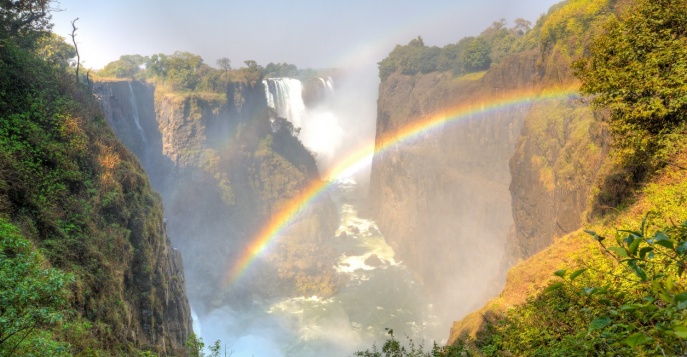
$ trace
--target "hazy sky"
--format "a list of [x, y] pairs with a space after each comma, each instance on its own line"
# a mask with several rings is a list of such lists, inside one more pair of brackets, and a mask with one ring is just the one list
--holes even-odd
[[397, 44], [404, 44], [418, 35], [422, 36], [426, 44], [442, 46], [466, 36], [475, 35], [498, 19], [505, 18], [510, 26], [515, 18], [522, 17], [533, 22], [558, 0], [352, 0], [345, 1], [285, 0], [240, 1], [234, 0], [199, 0], [191, 1], [169, 0], [59, 0], [59, 7], [65, 11], [54, 13], [55, 32], [66, 37], [71, 31], [70, 21], [78, 17], [77, 42], [86, 67], [97, 69], [124, 54], [150, 55], [156, 53], [170, 54], [177, 50], [188, 51], [201, 55], [212, 66], [219, 57], [229, 57], [234, 67], [242, 66], [244, 60], [255, 60], [263, 66], [270, 62], [285, 62], [294, 64], [301, 68], [328, 68], [355, 65], [374, 66]]

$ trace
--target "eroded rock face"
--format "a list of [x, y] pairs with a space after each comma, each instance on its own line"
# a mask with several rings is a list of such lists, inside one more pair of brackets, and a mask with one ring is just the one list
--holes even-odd
[[[264, 90], [262, 84], [230, 83], [225, 94], [184, 94], [158, 92], [152, 86], [136, 82], [98, 82], [94, 87], [101, 97], [111, 125], [139, 157], [156, 187], [163, 195], [170, 238], [184, 257], [189, 296], [200, 314], [222, 306], [277, 296], [304, 295], [331, 296], [337, 289], [337, 281], [331, 264], [337, 257], [333, 250], [327, 247], [326, 240], [333, 237], [337, 224], [336, 208], [326, 196], [290, 225], [252, 267], [244, 272], [245, 277], [232, 286], [228, 286], [234, 262], [240, 260], [269, 218], [319, 176], [314, 158], [287, 127], [275, 128], [269, 121]], [[143, 134], [132, 120], [136, 109]]]
[[606, 153], [601, 124], [594, 117], [592, 111], [575, 96], [563, 99], [535, 104], [528, 114], [515, 153], [510, 161], [512, 177], [510, 188], [513, 199], [513, 213], [515, 224], [515, 236], [510, 239], [508, 247], [510, 259], [526, 259], [551, 244], [555, 238], [578, 229], [584, 221], [591, 190]]
[[[391, 244], [400, 258], [416, 273], [441, 309], [464, 313], [477, 304], [494, 289], [501, 273], [501, 264], [508, 231], [512, 224], [508, 162], [513, 152], [523, 118], [528, 108], [528, 104], [511, 106], [500, 111], [481, 113], [480, 97], [492, 93], [492, 89], [480, 87], [480, 80], [453, 81], [448, 75], [436, 74], [409, 76], [394, 74], [381, 84], [378, 105], [377, 147], [383, 147], [396, 139], [397, 132], [403, 127], [430, 119], [438, 113], [448, 112], [451, 118], [434, 131], [424, 131], [418, 136], [399, 145], [393, 145], [373, 159], [370, 194], [372, 210], [385, 237]], [[474, 107], [465, 106], [472, 102]]]
[[[473, 113], [442, 124], [433, 132], [424, 132], [414, 139], [381, 151], [373, 160], [370, 194], [372, 210], [384, 234], [399, 255], [421, 279], [432, 294], [439, 295], [442, 291], [457, 291], [444, 306], [451, 309], [453, 316], [460, 316], [484, 301], [485, 296], [496, 292], [508, 267], [548, 246], [555, 237], [579, 228], [583, 221], [589, 195], [606, 153], [605, 138], [602, 126], [588, 107], [572, 94], [576, 86], [569, 71], [547, 70], [541, 63], [556, 63], [542, 60], [539, 50], [531, 50], [508, 58], [478, 79], [457, 79], [448, 74], [430, 74], [410, 76], [392, 74], [379, 87], [376, 148], [385, 147], [402, 128], [427, 119], [437, 112], [455, 114], [458, 107], [464, 106], [463, 113]], [[499, 102], [501, 98], [509, 98], [508, 104], [484, 112], [480, 107]]]

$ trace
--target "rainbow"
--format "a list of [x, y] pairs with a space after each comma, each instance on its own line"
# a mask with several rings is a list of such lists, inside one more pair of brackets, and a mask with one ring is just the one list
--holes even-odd
[[280, 234], [300, 212], [330, 187], [335, 179], [348, 177], [372, 160], [373, 155], [380, 154], [449, 123], [458, 122], [477, 114], [487, 114], [494, 111], [503, 110], [537, 101], [571, 98], [579, 95], [577, 89], [559, 89], [543, 92], [539, 91], [517, 91], [489, 101], [459, 105], [415, 121], [410, 124], [400, 128], [391, 134], [377, 139], [376, 143], [368, 143], [359, 147], [354, 150], [327, 172], [325, 181], [314, 181], [297, 196], [288, 201], [268, 222], [251, 241], [247, 248], [226, 275], [224, 282], [224, 288], [228, 287], [235, 283], [251, 264]]

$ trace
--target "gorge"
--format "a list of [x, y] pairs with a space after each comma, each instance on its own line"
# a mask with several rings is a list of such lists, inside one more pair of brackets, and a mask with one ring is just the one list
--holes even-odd
[[[523, 19], [495, 21], [479, 33], [439, 47], [427, 45], [421, 35], [382, 54], [374, 40], [328, 69], [299, 69], [293, 64], [246, 61], [239, 67], [223, 56], [213, 66], [191, 51], [123, 56], [98, 70], [80, 71], [74, 19], [71, 46], [51, 30], [48, 8], [22, 6], [42, 0], [0, 4], [0, 355], [109, 356], [182, 356], [257, 355], [261, 356], [502, 355], [678, 355], [687, 353], [687, 285], [683, 276], [687, 265], [687, 93], [687, 4], [677, 0], [567, 0], [553, 6], [534, 23]], [[281, 37], [273, 51], [287, 53], [294, 43], [317, 43], [313, 36]], [[20, 19], [28, 12], [46, 20], [24, 29]], [[291, 22], [284, 34], [307, 24]], [[444, 17], [433, 14], [431, 22], [444, 23]], [[335, 23], [337, 18], [323, 16], [320, 21]], [[382, 13], [404, 8], [400, 3]], [[216, 38], [235, 38], [228, 32]]]
[[[170, 90], [168, 86], [128, 80], [98, 81], [94, 87], [114, 131], [140, 159], [155, 186], [163, 195], [170, 236], [184, 256], [190, 300], [205, 340], [219, 339], [245, 353], [256, 347], [263, 354], [315, 354], [334, 349], [345, 355], [385, 338], [384, 327], [420, 339], [444, 341], [450, 322], [474, 310], [501, 290], [508, 267], [548, 246], [554, 237], [578, 229], [587, 206], [585, 201], [602, 161], [604, 143], [588, 107], [580, 102], [571, 73], [559, 71], [570, 64], [546, 61], [559, 54], [533, 49], [507, 56], [487, 70], [458, 76], [445, 72], [405, 74], [401, 67], [381, 80], [374, 135], [341, 138], [360, 120], [341, 121], [348, 114], [335, 103], [348, 95], [337, 83], [347, 78], [316, 77], [303, 80], [284, 77], [269, 77], [253, 82], [230, 81], [222, 92], [198, 93]], [[357, 177], [339, 176], [351, 167], [367, 165]], [[561, 113], [552, 118], [544, 113]]]

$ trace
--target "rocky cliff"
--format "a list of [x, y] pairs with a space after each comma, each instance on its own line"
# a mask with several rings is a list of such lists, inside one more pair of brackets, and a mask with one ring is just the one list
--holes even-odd
[[[21, 319], [9, 320], [3, 305], [3, 320], [21, 328], [22, 319], [35, 319], [15, 346], [25, 341], [25, 347], [10, 353], [25, 354], [45, 355], [56, 343], [67, 343], [60, 355], [128, 355], [151, 351], [161, 356], [185, 354], [184, 344], [191, 331], [190, 309], [186, 295], [182, 260], [178, 252], [173, 249], [166, 233], [160, 196], [154, 192], [137, 159], [115, 136], [105, 121], [99, 105], [85, 89], [74, 85], [73, 76], [8, 44], [0, 48], [1, 69], [0, 97], [0, 215], [14, 225], [22, 235], [30, 239], [47, 261], [40, 261], [42, 279], [48, 279], [48, 266], [73, 274], [73, 279], [63, 287], [69, 291], [69, 305], [60, 308], [64, 318], [50, 317], [51, 321], [40, 321], [38, 316], [51, 308], [49, 303], [36, 297], [34, 291], [25, 291], [18, 304], [11, 304], [22, 314]], [[15, 287], [3, 286], [3, 297], [10, 296], [15, 288], [20, 288], [26, 282], [14, 281]], [[3, 269], [15, 253], [2, 250]], [[60, 291], [50, 291], [52, 298], [58, 298]], [[36, 304], [41, 308], [32, 312], [28, 307]], [[59, 320], [58, 326], [48, 329]]]
[[[418, 274], [432, 295], [445, 294], [449, 300], [440, 306], [451, 310], [452, 317], [461, 316], [498, 289], [507, 268], [550, 245], [556, 237], [579, 228], [584, 220], [589, 205], [588, 201], [607, 152], [607, 140], [602, 123], [575, 92], [576, 82], [569, 67], [577, 52], [576, 48], [589, 34], [571, 40], [565, 27], [557, 31], [559, 44], [546, 44], [508, 56], [485, 72], [457, 77], [450, 73], [433, 72], [404, 75], [398, 70], [380, 83], [377, 124], [377, 147], [385, 146], [384, 138], [394, 138], [398, 129], [440, 113], [451, 112], [452, 108], [472, 106], [473, 110], [459, 120], [449, 120], [435, 133], [374, 155], [370, 192], [372, 210], [386, 238], [392, 243], [400, 257]], [[565, 13], [550, 20], [556, 24], [539, 23], [529, 37], [545, 39], [545, 32], [576, 13]], [[473, 108], [495, 103], [508, 96], [516, 98], [496, 110], [482, 111]], [[600, 7], [595, 10], [603, 14], [606, 8]]]
[[[337, 285], [331, 263], [337, 258], [322, 240], [333, 235], [337, 224], [335, 208], [330, 200], [324, 198], [315, 208], [284, 231], [275, 248], [263, 255], [236, 286], [226, 287], [227, 275], [261, 227], [279, 207], [319, 177], [314, 158], [296, 137], [292, 126], [284, 121], [270, 122], [263, 84], [229, 83], [225, 93], [178, 93], [165, 91], [140, 82], [116, 81], [96, 83], [95, 88], [108, 114], [107, 119], [121, 138], [140, 158], [164, 199], [169, 233], [185, 259], [189, 296], [200, 314], [222, 306], [285, 295], [332, 295]], [[140, 127], [134, 122], [138, 118]]]
[[[397, 253], [419, 277], [439, 307], [463, 314], [484, 299], [485, 295], [493, 291], [498, 278], [507, 235], [512, 225], [508, 162], [513, 153], [523, 119], [530, 105], [514, 105], [508, 110], [485, 114], [475, 112], [445, 123], [441, 129], [422, 134], [422, 138], [394, 147], [374, 157], [370, 188], [371, 206], [380, 228]], [[484, 93], [491, 94], [495, 92], [494, 88], [482, 86], [480, 76], [455, 79], [445, 73], [409, 76], [395, 73], [381, 84], [378, 104], [377, 145], [384, 145], [379, 138], [394, 137], [399, 129], [470, 101], [479, 100]]]

